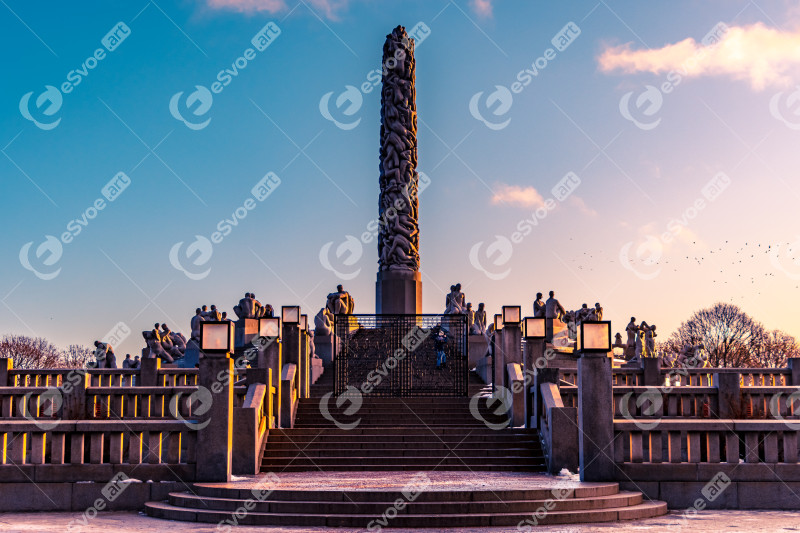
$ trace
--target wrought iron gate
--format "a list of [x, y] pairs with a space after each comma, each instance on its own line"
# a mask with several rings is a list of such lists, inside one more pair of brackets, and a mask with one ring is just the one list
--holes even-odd
[[[466, 315], [336, 315], [334, 323], [334, 340], [335, 394], [341, 394], [351, 386], [366, 394], [397, 397], [428, 396], [468, 396], [468, 340], [467, 319]], [[441, 333], [448, 339], [444, 343], [445, 363], [442, 368], [437, 369], [436, 337]]]

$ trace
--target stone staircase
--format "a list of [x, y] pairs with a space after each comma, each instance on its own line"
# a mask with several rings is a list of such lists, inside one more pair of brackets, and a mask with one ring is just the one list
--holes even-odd
[[191, 492], [170, 494], [168, 501], [146, 503], [147, 515], [165, 519], [211, 523], [274, 526], [341, 527], [376, 530], [383, 527], [404, 528], [512, 526], [605, 522], [661, 516], [668, 511], [664, 502], [645, 502], [641, 493], [620, 491], [617, 483], [583, 483], [543, 475], [546, 466], [535, 430], [503, 428], [505, 416], [496, 414], [483, 402], [470, 406], [471, 397], [487, 390], [477, 376], [470, 375], [469, 398], [394, 398], [361, 397], [361, 407], [351, 414], [348, 400], [337, 408], [335, 396], [325, 402], [323, 396], [333, 389], [333, 373], [329, 368], [311, 389], [311, 397], [300, 401], [294, 429], [270, 430], [259, 477], [232, 483], [195, 483]]
[[[322, 397], [333, 388], [332, 372], [327, 371], [311, 389], [311, 397], [300, 401], [294, 429], [271, 430], [262, 463], [261, 472], [324, 471], [389, 471], [450, 470], [542, 472], [546, 467], [536, 430], [518, 429], [491, 430], [485, 422], [501, 428], [505, 422], [505, 415], [499, 416], [483, 403], [473, 407], [477, 417], [470, 410], [470, 398], [431, 397], [423, 398], [379, 398], [363, 397], [361, 406], [355, 413], [348, 415], [349, 401], [337, 408], [335, 396], [326, 401]], [[470, 394], [479, 393], [484, 386], [475, 375], [471, 377]]]
[[376, 531], [382, 527], [403, 528], [427, 528], [520, 526], [608, 522], [656, 517], [667, 513], [665, 502], [645, 502], [641, 493], [620, 491], [616, 483], [575, 483], [576, 487], [554, 487], [550, 477], [541, 481], [519, 480], [530, 488], [486, 490], [462, 489], [429, 490], [415, 494], [397, 487], [350, 490], [318, 490], [314, 488], [264, 491], [259, 488], [269, 484], [255, 481], [224, 484], [196, 483], [193, 493], [171, 493], [168, 502], [153, 502], [146, 504], [147, 514], [164, 519], [234, 525], [329, 527], [346, 527]]

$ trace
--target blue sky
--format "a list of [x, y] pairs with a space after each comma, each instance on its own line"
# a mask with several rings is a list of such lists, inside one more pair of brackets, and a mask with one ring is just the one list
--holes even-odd
[[[485, 302], [492, 314], [505, 304], [520, 304], [528, 315], [536, 292], [554, 289], [567, 309], [600, 301], [618, 331], [632, 315], [658, 325], [664, 337], [695, 310], [721, 300], [739, 304], [767, 326], [800, 335], [795, 307], [800, 281], [796, 148], [800, 129], [796, 103], [798, 14], [784, 1], [571, 2], [566, 5], [524, 2], [217, 0], [63, 4], [7, 0], [0, 8], [7, 77], [0, 91], [0, 203], [10, 230], [2, 233], [0, 331], [43, 336], [58, 344], [89, 343], [123, 323], [131, 332], [116, 351], [135, 353], [144, 345], [139, 332], [161, 321], [186, 332], [195, 306], [212, 303], [229, 312], [246, 290], [277, 307], [299, 303], [312, 316], [340, 281], [355, 295], [357, 312], [373, 312], [377, 248], [361, 236], [377, 215], [380, 90], [362, 91], [373, 82], [385, 36], [398, 24], [421, 30], [416, 56], [420, 170], [431, 182], [420, 197], [424, 312], [441, 312], [448, 286], [461, 281], [469, 302]], [[570, 22], [579, 30], [567, 48], [556, 50], [551, 40]], [[551, 189], [571, 172], [579, 184], [562, 200]], [[208, 93], [224, 68], [237, 73], [219, 93]], [[721, 21], [725, 37], [715, 48], [702, 41]], [[127, 188], [104, 197], [104, 187], [122, 172]], [[270, 46], [256, 51], [251, 41], [265, 27], [270, 28]], [[126, 39], [106, 49], [104, 38], [114, 31]], [[270, 172], [268, 196], [252, 191]], [[81, 81], [65, 94], [63, 83], [77, 76]], [[528, 85], [514, 86], [534, 64]]]

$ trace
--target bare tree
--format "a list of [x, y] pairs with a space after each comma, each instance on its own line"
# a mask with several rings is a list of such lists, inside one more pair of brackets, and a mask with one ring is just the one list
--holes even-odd
[[94, 357], [94, 351], [87, 347], [79, 345], [71, 345], [61, 353], [61, 365], [67, 368], [80, 368], [85, 367], [87, 362]]
[[717, 303], [711, 307], [696, 312], [674, 332], [661, 347], [666, 354], [677, 354], [684, 346], [703, 345], [708, 356], [709, 363], [715, 367], [736, 367], [761, 366], [758, 359], [759, 352], [763, 349], [764, 339], [768, 336], [761, 324], [750, 317], [736, 305], [725, 303]]
[[780, 330], [772, 330], [764, 334], [759, 347], [759, 351], [756, 357], [757, 366], [761, 366], [771, 368], [781, 368], [786, 367], [788, 358], [793, 357], [800, 357], [800, 347], [794, 337]]
[[13, 358], [14, 366], [23, 369], [38, 369], [53, 368], [59, 365], [61, 358], [61, 351], [55, 346], [45, 339], [40, 337], [32, 337], [10, 334], [12, 335], [5, 335], [0, 342], [0, 357], [9, 358]]

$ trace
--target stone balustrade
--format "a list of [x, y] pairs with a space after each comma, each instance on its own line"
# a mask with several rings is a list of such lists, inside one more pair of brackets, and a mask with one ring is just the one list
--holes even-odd
[[565, 468], [571, 471], [578, 471], [578, 440], [577, 407], [565, 407], [562, 401], [557, 384], [545, 382], [539, 385], [542, 402], [538, 427], [544, 453], [547, 461], [548, 471], [552, 474], [556, 474]]
[[192, 481], [195, 477], [195, 445], [196, 433], [189, 424], [181, 421], [62, 421], [58, 420], [46, 421], [13, 420], [0, 422], [0, 478], [4, 483], [22, 482], [109, 481], [118, 471], [137, 479]]

